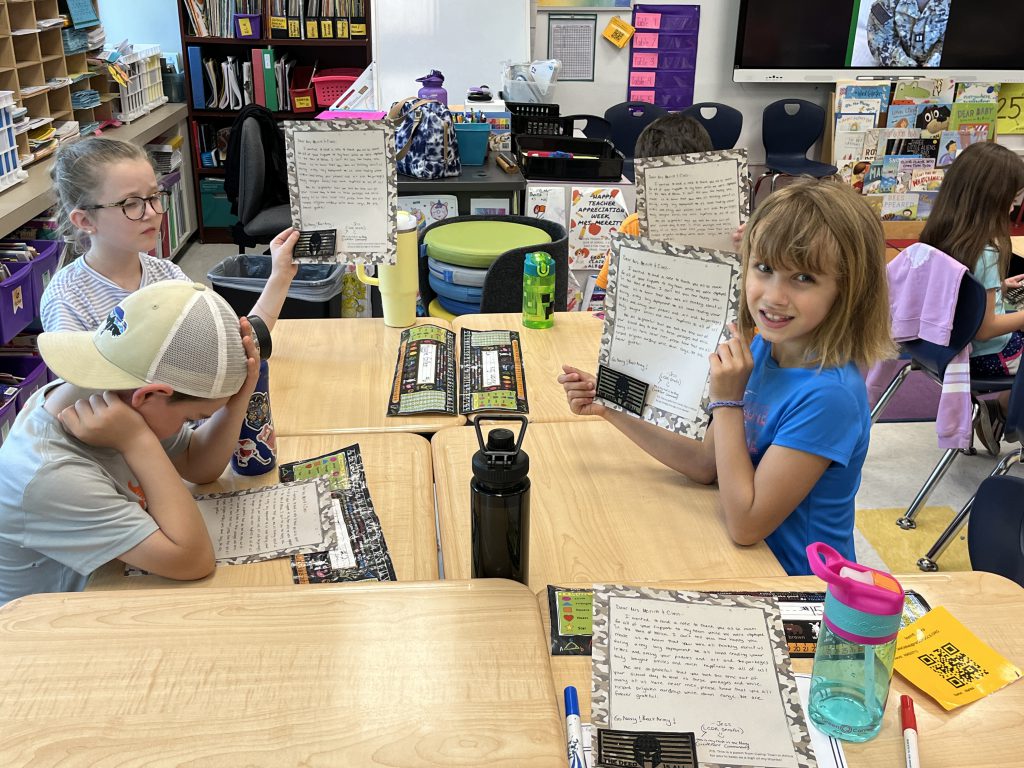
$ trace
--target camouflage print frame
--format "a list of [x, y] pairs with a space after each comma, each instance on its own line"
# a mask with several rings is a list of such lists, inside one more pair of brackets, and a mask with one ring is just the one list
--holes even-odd
[[[791, 666], [783, 623], [776, 602], [770, 598], [758, 598], [744, 595], [658, 589], [605, 584], [594, 584], [593, 620], [591, 720], [593, 728], [612, 728], [611, 675], [609, 656], [609, 638], [612, 598], [641, 599], [730, 607], [753, 608], [763, 611], [766, 630], [774, 662], [781, 700], [793, 745], [798, 768], [817, 768], [807, 724]], [[731, 768], [731, 764], [700, 762], [701, 768]], [[688, 723], [678, 723], [676, 730], [697, 730]]]
[[[296, 156], [295, 133], [312, 132], [337, 132], [372, 131], [380, 133], [385, 153], [387, 192], [387, 240], [385, 249], [372, 251], [346, 251], [344, 233], [340, 227], [335, 230], [335, 247], [315, 256], [307, 247], [303, 253], [296, 256], [297, 261], [317, 263], [346, 262], [368, 264], [394, 264], [397, 256], [397, 220], [398, 200], [394, 129], [390, 122], [382, 120], [336, 119], [335, 120], [283, 121], [290, 207], [292, 223], [301, 232], [305, 231], [300, 215], [303, 190], [303, 182], [298, 178]], [[384, 215], [371, 210], [368, 215]], [[344, 184], [344, 179], [338, 179], [335, 183]]]

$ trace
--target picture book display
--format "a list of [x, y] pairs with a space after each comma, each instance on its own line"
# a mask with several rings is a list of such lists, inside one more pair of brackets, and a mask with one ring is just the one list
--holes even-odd
[[334, 521], [338, 544], [336, 548], [317, 552], [294, 555], [291, 560], [293, 580], [296, 584], [325, 583], [369, 580], [394, 581], [396, 577], [381, 525], [373, 506], [366, 480], [364, 467], [358, 443], [334, 452], [306, 460], [281, 465], [279, 469], [282, 482], [318, 478], [325, 480], [336, 503]]
[[395, 263], [397, 248], [397, 175], [393, 126], [385, 120], [338, 119], [318, 121], [284, 121], [285, 149], [292, 222], [301, 234], [295, 249], [296, 260], [308, 262], [328, 262]]
[[837, 84], [834, 103], [832, 159], [843, 179], [867, 197], [867, 202], [883, 221], [926, 220], [945, 173], [961, 152], [973, 143], [995, 139], [1000, 98], [1000, 83], [956, 83], [948, 79], [921, 79], [895, 82]]
[[681, 155], [637, 159], [635, 163], [636, 179], [636, 206], [642, 236], [679, 245], [734, 251], [733, 235], [739, 226], [747, 220], [750, 208], [750, 189], [748, 181], [747, 153], [745, 149], [731, 149]]
[[701, 767], [746, 766], [765, 768], [813, 768], [817, 766], [790, 663], [780, 612], [771, 599], [597, 584], [594, 592], [591, 721], [596, 728], [694, 733], [698, 758]]
[[459, 371], [455, 367], [456, 348], [454, 332], [434, 325], [411, 327], [402, 332], [388, 411], [389, 417], [422, 413], [466, 414], [484, 411], [528, 413], [528, 403], [520, 337], [517, 331], [500, 330], [480, 331], [462, 328], [459, 346]]
[[195, 498], [210, 536], [218, 564], [240, 564], [253, 563], [299, 553], [315, 552], [332, 548], [338, 543], [335, 525], [336, 503], [331, 497], [326, 481], [308, 480], [255, 489], [214, 493]]
[[597, 400], [610, 408], [621, 410], [675, 432], [697, 439], [702, 439], [710, 418], [705, 411], [710, 370], [709, 354], [716, 349], [729, 322], [735, 321], [739, 298], [740, 258], [734, 253], [691, 246], [677, 246], [644, 238], [614, 237], [597, 374]]

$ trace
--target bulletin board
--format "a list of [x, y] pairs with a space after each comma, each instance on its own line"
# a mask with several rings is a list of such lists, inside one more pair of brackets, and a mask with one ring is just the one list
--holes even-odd
[[387, 110], [393, 102], [415, 95], [421, 86], [416, 80], [434, 69], [442, 71], [450, 104], [464, 104], [468, 88], [487, 84], [496, 96], [501, 87], [501, 61], [508, 60], [515, 63], [531, 61], [530, 36], [530, 0], [506, 0], [484, 3], [479, 0], [445, 0], [438, 2], [410, 2], [406, 0], [375, 0], [372, 29], [374, 58], [377, 66], [381, 110]]

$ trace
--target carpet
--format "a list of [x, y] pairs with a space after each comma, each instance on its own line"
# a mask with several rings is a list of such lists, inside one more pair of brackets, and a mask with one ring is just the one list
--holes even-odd
[[[879, 423], [894, 422], [918, 422], [935, 420], [940, 393], [942, 387], [921, 371], [912, 371], [896, 392], [879, 419]], [[889, 381], [903, 361], [894, 360], [884, 363], [891, 372], [884, 380]]]
[[[891, 508], [856, 511], [856, 527], [874, 548], [891, 573], [920, 573], [916, 561], [928, 551], [956, 514], [954, 510], [947, 506], [926, 507], [916, 515], [917, 528], [905, 531], [894, 523], [904, 513], [905, 509]], [[971, 571], [966, 539], [967, 526], [964, 526], [938, 559], [939, 571]]]

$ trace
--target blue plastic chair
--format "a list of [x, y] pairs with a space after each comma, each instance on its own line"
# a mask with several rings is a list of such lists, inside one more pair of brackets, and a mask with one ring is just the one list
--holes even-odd
[[[902, 342], [900, 346], [903, 357], [907, 358], [906, 364], [897, 372], [871, 412], [871, 424], [876, 422], [895, 393], [912, 370], [920, 370], [941, 385], [948, 364], [975, 336], [982, 322], [986, 308], [986, 290], [972, 275], [965, 274], [960, 284], [953, 320], [949, 345], [939, 345], [918, 339]], [[916, 529], [915, 518], [934, 488], [945, 474], [961, 449], [951, 448], [946, 450], [905, 512], [896, 522], [902, 529]], [[977, 421], [981, 412], [978, 397], [1010, 389], [1014, 385], [1015, 377], [1003, 376], [991, 378], [971, 377], [970, 388], [974, 404], [972, 418]], [[934, 560], [945, 547], [947, 540], [938, 551], [933, 547], [926, 556], [918, 560], [918, 566], [923, 570], [937, 570]]]
[[980, 485], [973, 502], [970, 524], [968, 528], [968, 549], [972, 568], [997, 574], [1009, 579], [1024, 587], [1024, 506], [1020, 503], [1024, 495], [1024, 478], [1006, 475], [988, 477]]
[[[1024, 449], [1023, 443], [1019, 448], [1003, 457], [979, 488], [978, 492], [964, 505], [926, 554], [917, 561], [918, 567], [926, 571], [934, 571], [938, 568], [936, 561], [978, 506], [983, 507], [980, 532], [975, 533], [975, 546], [971, 545], [972, 530], [976, 521], [972, 518], [968, 530], [968, 546], [971, 557], [972, 567], [991, 570], [983, 565], [976, 565], [975, 551], [979, 562], [992, 562], [1005, 563], [1009, 555], [993, 555], [990, 561], [981, 551], [990, 547], [1007, 552], [1007, 548], [1018, 547], [1017, 558], [1021, 558], [1021, 517], [1024, 513], [1019, 486], [1010, 486], [1002, 482], [990, 484], [983, 497], [981, 490], [994, 480], [1024, 482], [1018, 479], [1005, 476], [1012, 466], [1022, 462]], [[1012, 384], [1003, 439], [1020, 442], [1024, 436], [1024, 380], [1018, 376], [1008, 377]], [[1015, 580], [1024, 587], [1024, 564], [1018, 560], [1015, 577], [1001, 571], [994, 571]], [[1013, 492], [1010, 502], [1005, 504], [1006, 489], [1012, 487]], [[1011, 536], [1016, 518], [1016, 540], [998, 538]], [[1001, 521], [992, 520], [996, 515], [1004, 515], [1008, 519]]]
[[808, 159], [805, 154], [823, 134], [825, 125], [825, 111], [819, 106], [803, 99], [784, 99], [772, 103], [764, 108], [762, 120], [762, 139], [766, 154], [766, 170], [755, 186], [755, 193], [761, 182], [767, 176], [771, 177], [770, 190], [774, 191], [777, 179], [783, 175], [794, 176], [807, 175], [817, 178], [822, 178], [835, 175], [839, 169], [832, 165]]
[[668, 114], [668, 111], [658, 106], [644, 102], [630, 101], [614, 105], [606, 110], [604, 117], [610, 124], [608, 136], [617, 150], [623, 154], [624, 158], [623, 174], [630, 180], [634, 179], [633, 161], [636, 144], [640, 134], [646, 126], [658, 118]]
[[[735, 147], [741, 132], [743, 123], [743, 115], [739, 110], [724, 104], [713, 102], [700, 102], [682, 110], [682, 114], [691, 117], [701, 123], [708, 133], [712, 141], [713, 149], [718, 150], [730, 149]], [[705, 116], [705, 112], [711, 113]]]

